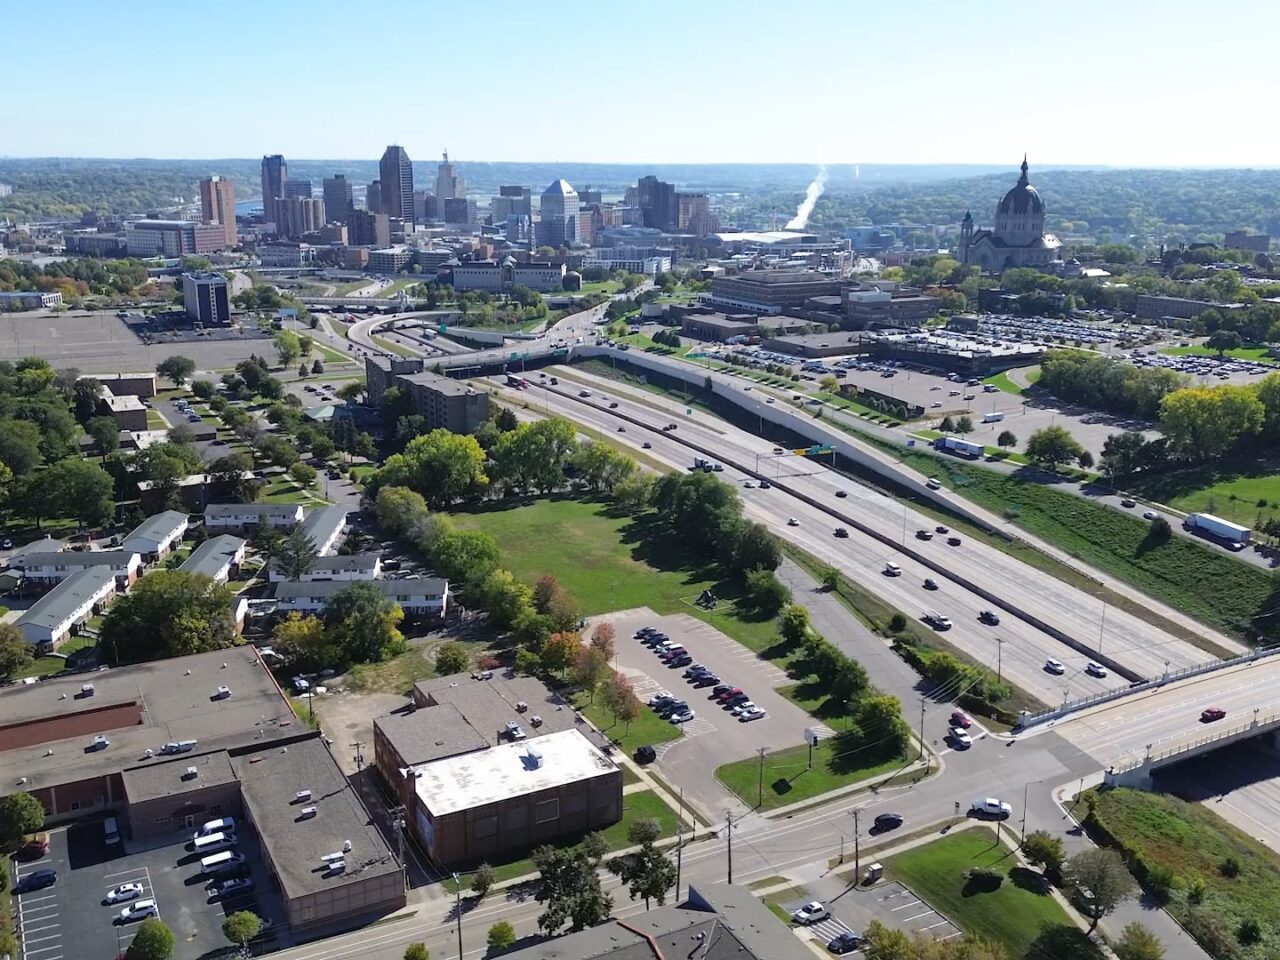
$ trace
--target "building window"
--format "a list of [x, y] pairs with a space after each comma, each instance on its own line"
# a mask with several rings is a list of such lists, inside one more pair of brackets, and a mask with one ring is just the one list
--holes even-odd
[[554, 798], [538, 803], [535, 807], [535, 823], [544, 823], [558, 820], [560, 815], [559, 810], [559, 798]]
[[81, 803], [77, 800], [73, 800], [70, 804], [69, 809], [72, 811], [76, 811], [80, 809]]

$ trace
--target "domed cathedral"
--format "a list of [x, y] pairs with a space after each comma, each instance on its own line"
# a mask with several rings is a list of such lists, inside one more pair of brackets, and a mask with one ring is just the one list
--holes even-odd
[[1061, 243], [1054, 235], [1044, 233], [1044, 204], [1038, 193], [1028, 180], [1028, 164], [1024, 155], [1020, 176], [1015, 186], [1006, 193], [996, 209], [994, 229], [975, 231], [972, 216], [967, 211], [961, 225], [960, 258], [962, 263], [976, 265], [985, 273], [999, 273], [1006, 269], [1017, 267], [1044, 268], [1060, 260]]

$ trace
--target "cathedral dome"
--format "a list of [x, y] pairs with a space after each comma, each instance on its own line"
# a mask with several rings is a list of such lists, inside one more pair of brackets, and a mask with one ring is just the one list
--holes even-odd
[[1028, 166], [1025, 156], [1021, 168], [1021, 175], [1016, 185], [1005, 194], [997, 209], [997, 216], [1003, 214], [1020, 215], [1031, 214], [1039, 216], [1043, 216], [1043, 203], [1037, 191], [1028, 181]]

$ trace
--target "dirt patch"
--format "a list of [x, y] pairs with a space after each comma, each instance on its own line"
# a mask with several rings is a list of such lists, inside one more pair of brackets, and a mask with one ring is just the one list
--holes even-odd
[[[368, 767], [374, 763], [373, 732], [373, 718], [386, 715], [406, 704], [405, 696], [388, 693], [360, 693], [345, 691], [317, 700], [316, 711], [323, 733], [333, 741], [333, 754], [345, 774], [354, 775], [360, 767]], [[362, 762], [357, 761], [357, 749], [362, 756]]]

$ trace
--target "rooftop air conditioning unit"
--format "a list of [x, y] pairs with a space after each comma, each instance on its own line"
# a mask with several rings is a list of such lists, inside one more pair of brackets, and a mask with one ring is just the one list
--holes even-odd
[[81, 692], [82, 696], [89, 697], [93, 696], [95, 692], [95, 687], [93, 683], [84, 683], [81, 688]]
[[343, 840], [343, 852], [346, 853], [352, 851], [352, 844], [350, 840]]
[[336, 873], [345, 871], [345, 860], [340, 859], [338, 860], [329, 862], [327, 865], [329, 871]]
[[198, 768], [194, 766], [190, 766], [186, 768], [184, 779], [196, 778], [198, 775]]
[[310, 818], [317, 815], [318, 809], [316, 806], [306, 806], [301, 809], [300, 814], [302, 818]]
[[300, 791], [295, 794], [295, 802], [300, 803], [304, 803], [310, 801], [313, 793], [308, 788]]
[[344, 852], [336, 852], [323, 855], [320, 858], [326, 865], [337, 861], [341, 861], [344, 857]]

